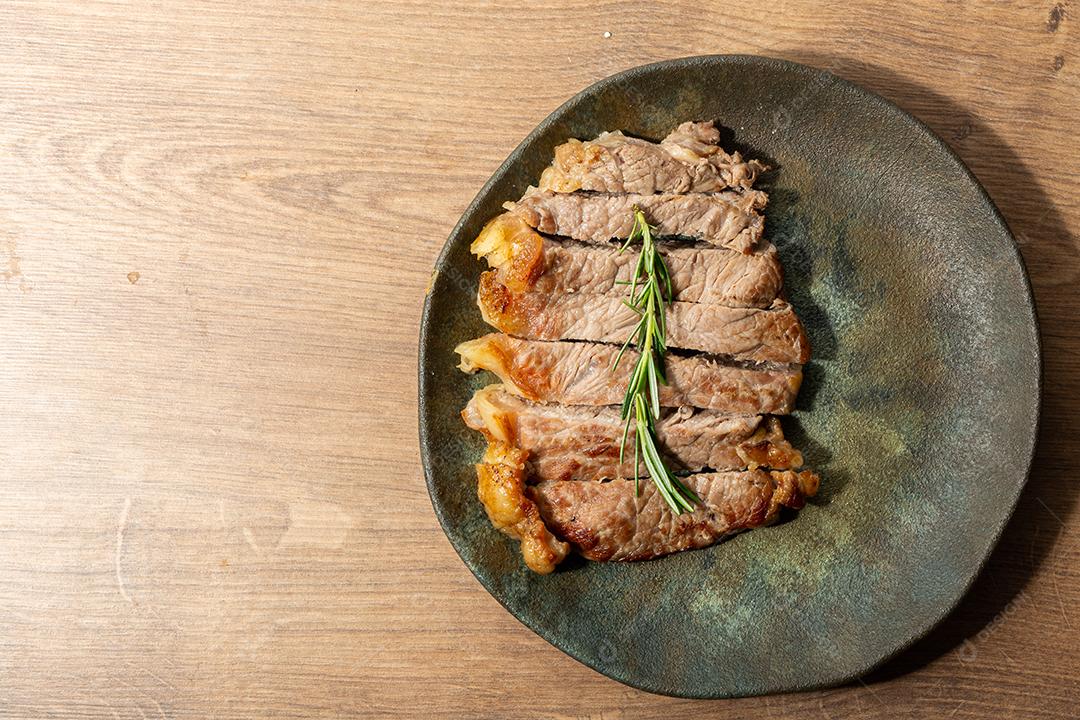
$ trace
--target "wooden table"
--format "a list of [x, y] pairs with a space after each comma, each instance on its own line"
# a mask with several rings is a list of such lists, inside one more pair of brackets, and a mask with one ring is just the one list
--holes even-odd
[[[1080, 291], [1080, 59], [1074, 4], [802, 3], [756, 4], [536, 2], [517, 8], [480, 2], [29, 2], [0, 5], [0, 574], [0, 715], [66, 717], [462, 716], [467, 717], [675, 717], [700, 712], [733, 718], [1076, 717], [1080, 711], [1080, 515], [1080, 422]], [[419, 466], [415, 416], [416, 338], [423, 291], [444, 238], [482, 183], [527, 132], [567, 97], [600, 77], [651, 60], [716, 52], [761, 53], [818, 65], [879, 92], [924, 120], [964, 157], [1020, 237], [1042, 320], [1046, 390], [1041, 443], [1030, 484], [1000, 546], [970, 594], [942, 627], [864, 682], [829, 691], [715, 703], [668, 699], [629, 689], [578, 664], [524, 628], [487, 595], [454, 554], [433, 516]]]

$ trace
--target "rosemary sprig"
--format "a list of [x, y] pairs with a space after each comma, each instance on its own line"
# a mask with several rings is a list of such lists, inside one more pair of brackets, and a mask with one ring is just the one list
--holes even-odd
[[628, 347], [633, 344], [639, 352], [621, 407], [621, 417], [625, 422], [620, 448], [620, 465], [624, 459], [626, 443], [632, 424], [635, 431], [634, 453], [635, 491], [639, 492], [639, 453], [651, 478], [664, 499], [675, 512], [692, 511], [699, 498], [673, 474], [664, 462], [659, 452], [655, 424], [660, 418], [659, 386], [667, 383], [664, 367], [664, 356], [666, 352], [666, 325], [665, 310], [673, 295], [669, 271], [653, 240], [652, 229], [641, 210], [634, 207], [634, 228], [621, 248], [620, 253], [637, 240], [641, 240], [641, 251], [629, 282], [630, 292], [624, 303], [639, 315], [639, 320], [616, 356], [612, 369], [616, 369]]

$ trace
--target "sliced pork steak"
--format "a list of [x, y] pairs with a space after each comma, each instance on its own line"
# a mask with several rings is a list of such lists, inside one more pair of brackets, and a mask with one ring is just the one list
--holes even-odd
[[756, 160], [744, 161], [738, 151], [728, 155], [719, 145], [719, 132], [711, 122], [685, 122], [659, 144], [626, 136], [617, 131], [603, 134], [591, 141], [571, 140], [555, 149], [554, 162], [541, 174], [540, 189], [566, 193], [582, 190], [613, 193], [666, 193], [714, 192], [730, 188], [749, 189], [759, 173], [768, 168]]
[[[613, 246], [591, 245], [542, 237], [515, 214], [504, 213], [487, 224], [472, 244], [471, 251], [479, 257], [484, 257], [497, 274], [498, 281], [514, 292], [570, 293], [625, 296], [628, 288], [620, 282], [629, 281], [639, 254], [628, 249], [624, 252]], [[768, 307], [779, 294], [783, 281], [783, 272], [775, 246], [763, 240], [755, 253], [745, 255], [726, 248], [704, 247], [664, 247], [661, 252], [669, 269], [675, 300], [736, 306]]]
[[[512, 393], [531, 400], [576, 405], [620, 405], [636, 358], [636, 351], [628, 350], [616, 370], [611, 370], [619, 346], [592, 343], [532, 341], [494, 333], [460, 344], [455, 350], [461, 357], [460, 369], [468, 373], [483, 369], [495, 373]], [[660, 386], [660, 403], [667, 407], [691, 406], [734, 414], [788, 414], [792, 409], [802, 378], [801, 367], [753, 368], [723, 362], [704, 356], [689, 357], [668, 355], [665, 365], [669, 384]]]
[[769, 524], [775, 520], [781, 507], [802, 508], [806, 497], [816, 494], [819, 479], [813, 472], [771, 471], [754, 470], [690, 475], [682, 480], [703, 501], [691, 512], [675, 515], [651, 481], [642, 481], [637, 495], [634, 480], [616, 480], [606, 483], [548, 482], [528, 487], [526, 493], [536, 503], [547, 526], [555, 535], [573, 544], [587, 558], [599, 561], [629, 561], [649, 559], [684, 550], [708, 546], [727, 535]]
[[[633, 477], [633, 438], [628, 440], [623, 462], [619, 461], [623, 423], [615, 407], [565, 406], [532, 402], [513, 395], [500, 385], [492, 385], [477, 391], [461, 414], [468, 426], [482, 433], [491, 441], [499, 441], [529, 452], [527, 467], [529, 482], [581, 480], [585, 481]], [[802, 466], [802, 456], [786, 441], [777, 418], [758, 416], [733, 416], [688, 408], [664, 408], [656, 427], [660, 446], [670, 467], [678, 471], [722, 470], [765, 467], [784, 469]], [[639, 476], [647, 475], [642, 461], [638, 469]]]
[[[769, 308], [735, 308], [719, 305], [679, 302], [671, 303], [667, 310], [666, 343], [669, 348], [696, 350], [753, 362], [804, 363], [810, 358], [810, 345], [800, 322], [791, 305], [778, 299]], [[514, 293], [498, 282], [495, 271], [486, 271], [480, 278], [478, 302], [484, 320], [500, 331], [524, 338], [542, 340], [581, 340], [622, 344], [631, 334], [641, 317], [619, 297], [553, 293]]]
[[761, 237], [765, 221], [759, 211], [767, 203], [767, 195], [759, 191], [683, 195], [673, 194], [563, 194], [531, 189], [516, 203], [508, 203], [505, 207], [541, 232], [593, 243], [607, 243], [613, 239], [626, 239], [634, 226], [634, 208], [640, 208], [658, 235], [688, 237], [719, 246], [726, 246], [743, 253], [752, 252]]

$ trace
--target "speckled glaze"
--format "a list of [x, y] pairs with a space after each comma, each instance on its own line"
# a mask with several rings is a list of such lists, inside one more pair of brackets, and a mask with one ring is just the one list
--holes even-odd
[[[530, 134], [481, 190], [446, 242], [424, 307], [419, 349], [421, 453], [434, 509], [451, 543], [478, 579], [517, 619], [570, 655], [614, 679], [654, 692], [691, 697], [741, 696], [828, 686], [860, 676], [929, 631], [961, 599], [995, 543], [1025, 483], [1037, 431], [1041, 372], [1037, 327], [1028, 281], [1012, 237], [991, 201], [962, 163], [926, 127], [887, 101], [820, 70], [760, 57], [710, 55], [638, 67], [599, 82], [565, 103]], [[766, 232], [782, 253], [789, 296], [807, 327], [814, 349], [797, 411], [784, 428], [822, 478], [822, 492], [809, 506], [783, 524], [746, 533], [711, 548], [638, 564], [601, 564], [572, 560], [550, 577], [533, 574], [522, 564], [516, 543], [492, 530], [476, 497], [474, 468], [484, 445], [457, 415], [475, 389], [492, 381], [491, 376], [466, 377], [455, 368], [454, 345], [487, 331], [473, 302], [480, 265], [468, 252], [469, 242], [504, 201], [517, 198], [550, 161], [556, 143], [615, 129], [656, 140], [686, 119], [713, 119], [730, 130], [722, 142], [775, 166], [760, 185], [770, 192]]]

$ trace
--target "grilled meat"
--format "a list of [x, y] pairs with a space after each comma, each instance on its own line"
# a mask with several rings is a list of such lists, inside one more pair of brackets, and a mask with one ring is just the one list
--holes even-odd
[[[471, 251], [495, 270], [498, 281], [514, 292], [568, 293], [625, 297], [628, 288], [620, 282], [629, 281], [639, 254], [632, 247], [621, 253], [616, 247], [544, 238], [513, 213], [504, 213], [487, 224], [472, 244]], [[767, 308], [779, 294], [784, 279], [776, 248], [766, 241], [761, 241], [758, 252], [743, 254], [725, 248], [705, 247], [665, 247], [660, 250], [670, 271], [674, 301]]]
[[802, 508], [806, 497], [816, 494], [819, 478], [812, 472], [754, 470], [697, 474], [681, 479], [703, 501], [691, 512], [675, 515], [652, 482], [641, 482], [638, 496], [634, 480], [615, 480], [607, 483], [547, 482], [528, 487], [526, 493], [535, 501], [548, 528], [559, 537], [572, 543], [587, 558], [600, 561], [628, 561], [649, 559], [683, 550], [708, 546], [727, 535], [769, 524], [775, 520], [781, 507]]
[[[479, 496], [493, 525], [520, 542], [526, 564], [539, 573], [551, 572], [573, 546], [587, 558], [600, 561], [642, 560], [712, 544], [725, 536], [774, 522], [783, 507], [798, 508], [818, 490], [818, 476], [798, 469], [803, 458], [784, 437], [777, 415], [791, 412], [811, 350], [801, 322], [781, 295], [783, 275], [776, 248], [762, 238], [767, 194], [751, 187], [766, 165], [719, 148], [719, 133], [712, 123], [687, 122], [657, 143], [608, 132], [588, 141], [571, 140], [560, 146], [538, 185], [484, 227], [469, 249], [490, 266], [480, 277], [478, 303], [484, 320], [500, 331], [458, 345], [462, 371], [490, 370], [504, 382], [477, 390], [461, 414], [468, 426], [486, 435], [489, 447], [477, 470]], [[648, 431], [668, 469], [690, 475], [679, 479], [701, 499], [689, 512], [674, 511], [633, 453], [634, 438], [625, 442], [620, 407], [639, 356], [629, 348], [614, 368], [622, 343], [635, 332], [640, 316], [625, 303], [639, 254], [614, 242], [630, 236], [638, 209], [652, 227], [671, 282], [660, 328], [666, 384], [650, 384], [659, 394], [660, 414]]]
[[[620, 405], [638, 353], [628, 349], [616, 370], [611, 371], [619, 346], [604, 344], [530, 341], [499, 334], [489, 334], [459, 345], [455, 350], [461, 357], [460, 368], [467, 373], [482, 369], [495, 373], [512, 393], [531, 400], [576, 405]], [[704, 356], [685, 357], [671, 354], [666, 360], [668, 385], [660, 387], [660, 403], [667, 407], [690, 406], [734, 414], [787, 414], [792, 410], [802, 377], [801, 367], [754, 368], [723, 362]]]
[[[632, 438], [628, 442], [623, 462], [619, 460], [623, 424], [617, 408], [552, 405], [532, 402], [513, 395], [500, 385], [492, 385], [477, 391], [461, 414], [467, 425], [485, 435], [489, 441], [498, 441], [528, 451], [527, 474], [529, 482], [609, 479], [634, 476]], [[776, 418], [757, 416], [728, 416], [711, 411], [688, 408], [664, 408], [656, 427], [660, 446], [670, 467], [678, 471], [721, 470], [764, 467], [787, 469], [801, 466], [803, 456], [788, 443]], [[643, 477], [648, 476], [641, 461], [637, 472]]]
[[[667, 309], [666, 341], [669, 348], [696, 350], [753, 362], [804, 363], [810, 358], [810, 347], [802, 326], [790, 305], [777, 299], [768, 309], [730, 307], [697, 303], [672, 302]], [[581, 340], [622, 344], [633, 332], [641, 317], [619, 297], [529, 292], [515, 294], [498, 282], [495, 270], [482, 273], [479, 286], [478, 303], [484, 320], [498, 330], [520, 337], [541, 340]]]
[[604, 133], [592, 141], [571, 140], [557, 147], [552, 165], [544, 171], [540, 181], [540, 189], [566, 193], [582, 190], [613, 193], [706, 193], [732, 188], [749, 189], [759, 173], [768, 168], [756, 160], [744, 161], [738, 151], [729, 155], [719, 145], [719, 132], [711, 122], [685, 122], [659, 144], [626, 136], [619, 132]]
[[761, 191], [730, 192], [686, 195], [672, 194], [641, 195], [637, 194], [563, 194], [531, 189], [516, 203], [507, 203], [506, 208], [541, 232], [593, 243], [602, 243], [628, 237], [634, 225], [634, 207], [640, 208], [658, 236], [676, 236], [696, 239], [718, 246], [726, 246], [743, 253], [752, 252], [761, 237], [765, 221], [759, 211], [767, 203], [767, 195]]

